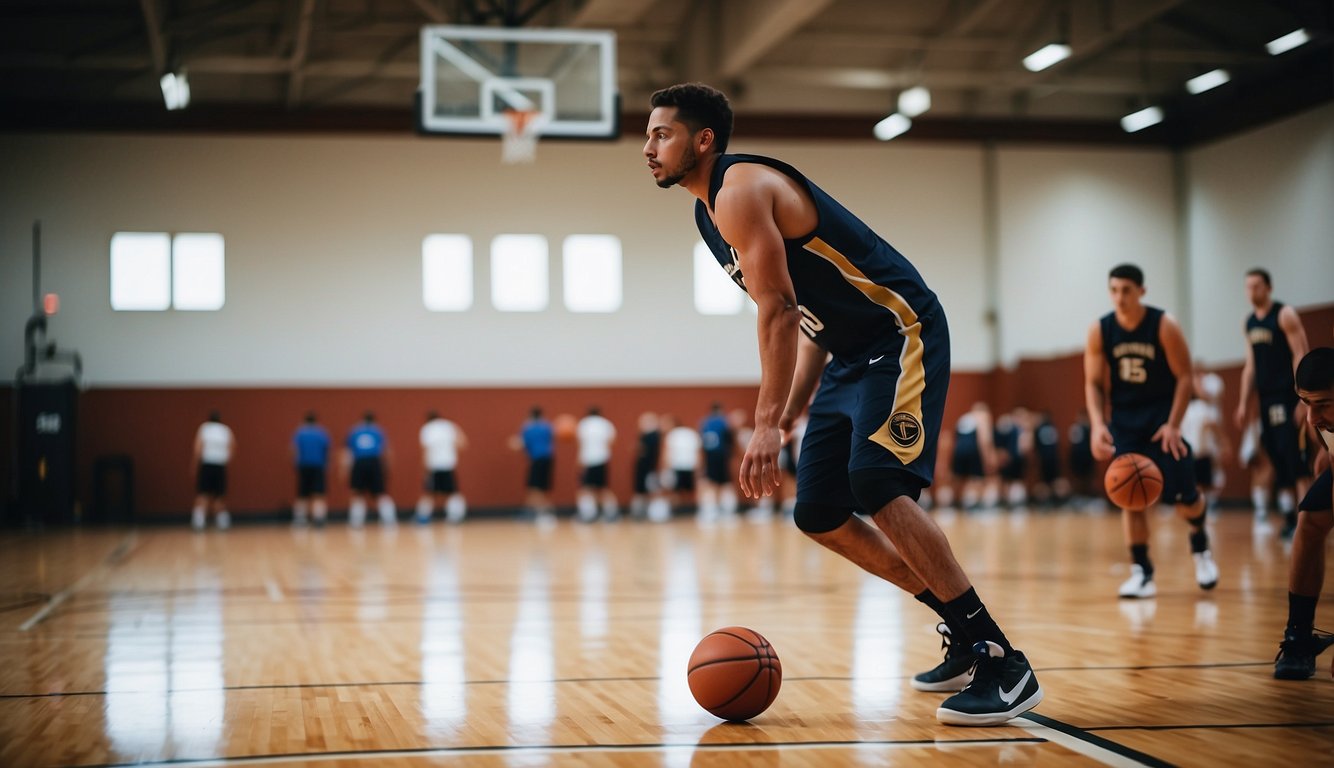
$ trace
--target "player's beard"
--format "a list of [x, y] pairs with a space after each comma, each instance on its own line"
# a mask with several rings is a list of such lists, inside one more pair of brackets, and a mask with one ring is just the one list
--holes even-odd
[[692, 146], [687, 145], [685, 154], [682, 159], [679, 171], [656, 182], [660, 188], [669, 188], [677, 184], [696, 167], [698, 158]]

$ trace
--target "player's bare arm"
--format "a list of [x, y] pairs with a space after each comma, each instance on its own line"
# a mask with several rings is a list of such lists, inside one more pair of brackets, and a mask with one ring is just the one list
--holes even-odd
[[804, 414], [829, 358], [827, 351], [803, 334], [798, 334], [798, 342], [797, 357], [793, 380], [785, 409], [779, 423], [785, 439], [789, 439], [791, 430], [796, 421]]
[[[1280, 311], [1278, 317], [1279, 326], [1283, 331], [1292, 354], [1293, 371], [1295, 376], [1296, 368], [1309, 351], [1309, 343], [1299, 316], [1296, 310], [1289, 305], [1284, 305]], [[1306, 405], [1299, 400], [1294, 412], [1293, 418], [1299, 429], [1307, 429], [1305, 422]], [[1307, 437], [1314, 438], [1316, 433], [1312, 432]]]
[[1192, 361], [1187, 343], [1179, 325], [1171, 315], [1164, 313], [1159, 331], [1159, 340], [1165, 352], [1169, 367], [1176, 378], [1176, 383], [1171, 411], [1167, 423], [1160, 426], [1151, 439], [1159, 443], [1164, 451], [1179, 459], [1186, 455], [1187, 449], [1180, 433], [1180, 425], [1193, 391]]
[[1085, 398], [1090, 424], [1090, 447], [1094, 458], [1103, 461], [1110, 459], [1115, 451], [1112, 439], [1106, 424], [1104, 412], [1105, 395], [1103, 383], [1106, 377], [1106, 362], [1104, 357], [1101, 327], [1098, 322], [1094, 322], [1089, 329], [1084, 357]]
[[[1248, 340], [1245, 346], [1245, 360], [1241, 376], [1238, 405], [1234, 417], [1237, 428], [1244, 431], [1250, 420], [1251, 409], [1250, 409], [1252, 389], [1254, 381], [1255, 367], [1253, 348]], [[1243, 322], [1243, 337], [1246, 338], [1246, 326]]]
[[787, 266], [782, 234], [775, 216], [775, 185], [769, 176], [750, 168], [735, 168], [728, 175], [716, 198], [714, 217], [720, 233], [736, 251], [748, 292], [758, 307], [757, 333], [761, 366], [761, 380], [755, 415], [755, 430], [741, 463], [739, 481], [743, 493], [752, 498], [768, 494], [780, 484], [780, 474], [776, 463], [783, 439], [779, 423], [789, 398], [796, 364], [800, 315]]

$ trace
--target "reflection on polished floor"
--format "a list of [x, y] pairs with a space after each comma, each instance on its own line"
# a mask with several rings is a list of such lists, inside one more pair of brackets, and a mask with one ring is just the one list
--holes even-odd
[[[1243, 765], [1328, 762], [1334, 742], [1334, 685], [1326, 656], [1315, 679], [1294, 684], [1270, 678], [1286, 611], [1286, 552], [1274, 532], [1254, 530], [1247, 514], [1222, 514], [1213, 524], [1222, 582], [1211, 594], [1194, 586], [1184, 526], [1162, 517], [1152, 538], [1160, 592], [1154, 601], [1117, 601], [1115, 591], [1127, 572], [1117, 516], [1063, 511], [938, 516], [990, 610], [1032, 659], [1047, 693], [1035, 716], [995, 728], [952, 728], [933, 719], [940, 695], [914, 692], [907, 680], [940, 660], [933, 616], [919, 603], [812, 544], [787, 522], [699, 525], [691, 518], [666, 524], [562, 522], [544, 530], [522, 522], [478, 520], [455, 526], [314, 530], [252, 525], [201, 534], [169, 528], [0, 534], [0, 766], [156, 764], [191, 765], [772, 766], [1184, 764]], [[781, 655], [785, 679], [774, 707], [749, 724], [722, 724], [694, 704], [686, 684], [685, 663], [696, 641], [712, 629], [735, 623], [762, 631]]]

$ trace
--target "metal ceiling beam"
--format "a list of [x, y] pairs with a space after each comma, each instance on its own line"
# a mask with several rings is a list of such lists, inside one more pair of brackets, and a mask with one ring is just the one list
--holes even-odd
[[637, 23], [647, 10], [654, 4], [655, 0], [588, 0], [567, 24], [573, 27], [620, 27]]
[[[755, 80], [775, 81], [845, 89], [883, 91], [923, 84], [930, 88], [944, 90], [980, 89], [984, 90], [1005, 89], [1009, 82], [1008, 75], [1003, 72], [984, 74], [969, 70], [922, 70], [915, 68], [893, 69], [839, 67], [773, 66], [754, 71], [749, 77]], [[1138, 92], [1141, 88], [1139, 80], [1133, 77], [1095, 77], [1066, 76], [1053, 81], [1048, 85], [1066, 92], [1098, 94], [1129, 94]]]
[[162, 25], [158, 5], [158, 0], [139, 0], [147, 31], [151, 60], [156, 78], [166, 73], [167, 55], [165, 42], [162, 32]]
[[730, 39], [719, 70], [721, 77], [732, 78], [740, 75], [772, 48], [787, 38], [830, 5], [833, 0], [775, 0], [761, 4], [751, 3], [741, 10], [725, 33], [740, 32]]
[[1070, 57], [1056, 66], [1034, 73], [1024, 72], [1017, 78], [1015, 85], [1020, 88], [1026, 88], [1048, 79], [1067, 69], [1072, 65], [1092, 59], [1118, 43], [1131, 33], [1150, 23], [1188, 0], [1161, 0], [1161, 1], [1140, 9], [1112, 28], [1090, 40], [1078, 42], [1071, 41], [1072, 51]]
[[287, 107], [291, 109], [296, 107], [300, 102], [305, 76], [304, 67], [308, 57], [311, 32], [315, 7], [315, 0], [302, 0], [295, 42], [290, 62], [290, 73], [287, 97]]
[[433, 23], [438, 24], [446, 24], [450, 23], [449, 17], [444, 11], [427, 0], [411, 0], [414, 5]]

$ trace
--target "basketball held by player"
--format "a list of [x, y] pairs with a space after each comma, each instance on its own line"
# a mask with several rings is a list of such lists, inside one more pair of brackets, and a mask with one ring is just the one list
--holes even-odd
[[[1159, 467], [1164, 479], [1161, 501], [1174, 505], [1177, 514], [1189, 525], [1189, 540], [1198, 586], [1206, 591], [1215, 587], [1219, 578], [1205, 529], [1205, 502], [1196, 484], [1191, 447], [1181, 438], [1181, 422], [1194, 388], [1190, 350], [1179, 326], [1172, 316], [1141, 301], [1146, 292], [1143, 271], [1135, 265], [1122, 264], [1109, 271], [1108, 290], [1114, 309], [1089, 327], [1084, 359], [1085, 391], [1093, 456], [1102, 462], [1130, 452], [1145, 455]], [[1121, 598], [1148, 598], [1157, 595], [1153, 564], [1149, 557], [1149, 527], [1146, 509], [1121, 509], [1132, 562], [1131, 574], [1117, 590]], [[1110, 390], [1103, 389], [1109, 379]]]

